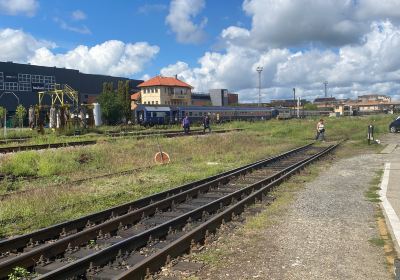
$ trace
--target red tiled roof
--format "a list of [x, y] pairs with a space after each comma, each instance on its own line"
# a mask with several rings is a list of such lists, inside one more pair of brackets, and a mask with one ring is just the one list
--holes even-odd
[[138, 92], [131, 95], [131, 100], [139, 100], [141, 96], [141, 94], [142, 93]]
[[173, 77], [168, 77], [156, 76], [138, 85], [138, 87], [160, 86], [173, 86], [189, 88], [193, 88], [193, 87], [186, 83], [180, 80]]

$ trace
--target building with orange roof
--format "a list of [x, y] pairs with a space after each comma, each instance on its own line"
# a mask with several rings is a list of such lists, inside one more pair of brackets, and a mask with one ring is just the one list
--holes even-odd
[[191, 94], [192, 86], [180, 80], [179, 80], [177, 76], [173, 77], [156, 76], [138, 85], [140, 89], [141, 102], [142, 104], [161, 105], [191, 105]]

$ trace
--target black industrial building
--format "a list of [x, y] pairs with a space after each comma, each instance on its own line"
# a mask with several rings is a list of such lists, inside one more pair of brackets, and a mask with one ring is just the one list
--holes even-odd
[[[14, 111], [18, 103], [27, 107], [31, 105], [38, 104], [38, 91], [53, 90], [56, 84], [67, 84], [75, 90], [79, 92], [79, 103], [91, 103], [95, 101], [97, 95], [101, 93], [104, 82], [113, 82], [116, 88], [118, 81], [130, 80], [130, 92], [138, 91], [137, 85], [143, 82], [142, 80], [135, 80], [119, 77], [115, 77], [103, 75], [86, 74], [82, 73], [77, 70], [53, 67], [48, 67], [25, 64], [21, 64], [10, 62], [0, 62], [0, 106], [6, 107], [7, 111]], [[48, 104], [50, 101], [48, 99], [43, 101]]]

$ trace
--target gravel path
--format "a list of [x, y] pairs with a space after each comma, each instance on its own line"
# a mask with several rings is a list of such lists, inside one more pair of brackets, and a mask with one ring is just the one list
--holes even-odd
[[229, 255], [224, 260], [224, 268], [205, 268], [198, 275], [199, 279], [334, 279], [393, 279], [386, 266], [383, 249], [372, 244], [367, 240], [380, 237], [376, 227], [374, 207], [372, 203], [366, 200], [364, 195], [377, 170], [383, 169], [383, 157], [375, 154], [357, 156], [347, 159], [339, 160], [323, 172], [296, 195], [295, 201], [291, 204], [278, 222], [268, 226], [253, 236], [234, 241]]

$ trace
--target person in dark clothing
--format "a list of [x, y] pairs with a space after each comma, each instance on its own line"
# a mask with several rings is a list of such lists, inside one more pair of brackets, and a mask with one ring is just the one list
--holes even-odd
[[207, 128], [209, 130], [209, 134], [211, 132], [210, 121], [210, 119], [208, 115], [206, 115], [203, 120], [203, 132], [204, 134]]
[[190, 121], [188, 116], [187, 113], [182, 121], [182, 126], [184, 130], [184, 133], [187, 134], [190, 132]]

